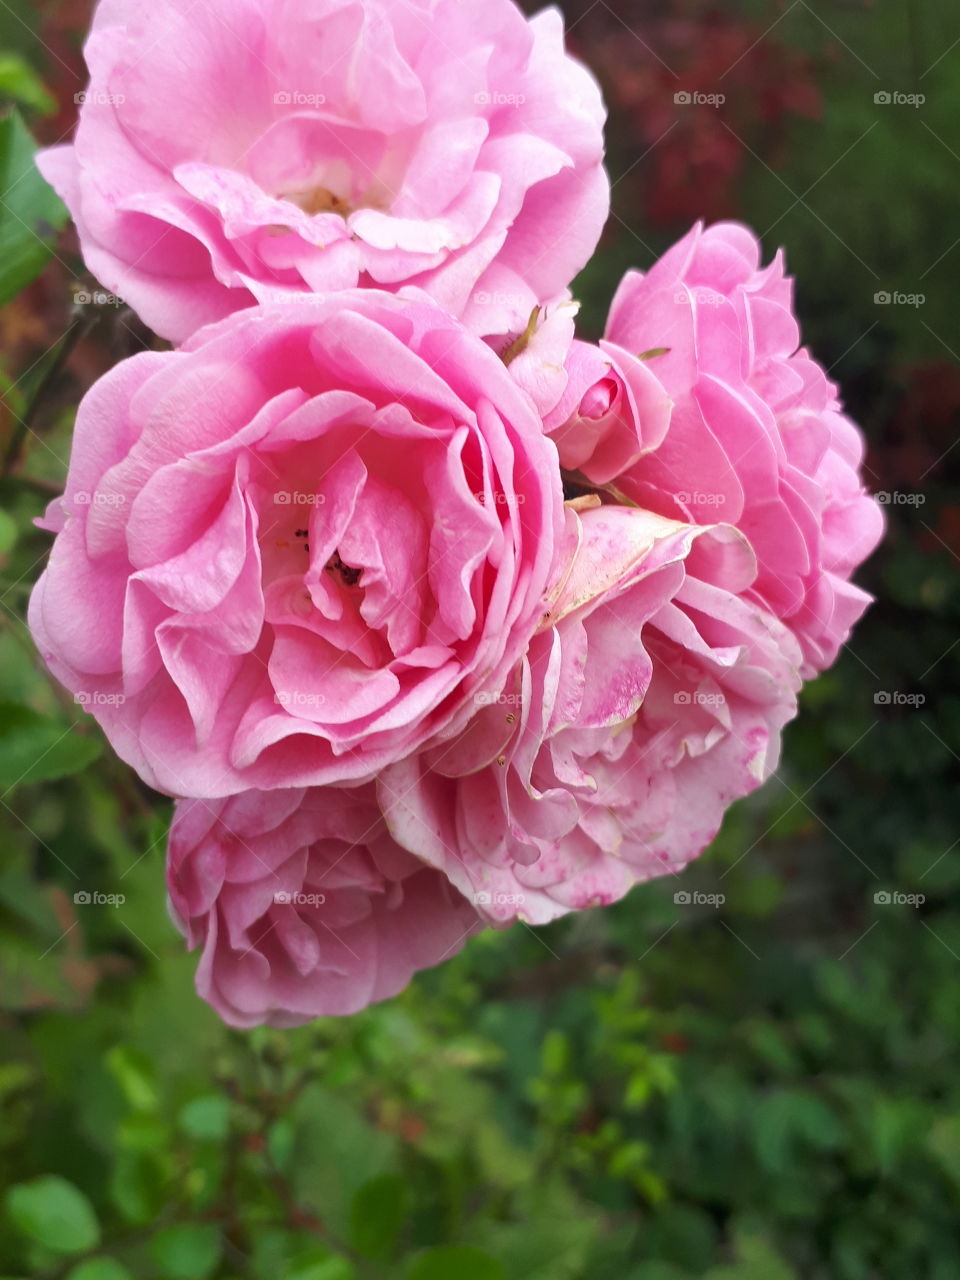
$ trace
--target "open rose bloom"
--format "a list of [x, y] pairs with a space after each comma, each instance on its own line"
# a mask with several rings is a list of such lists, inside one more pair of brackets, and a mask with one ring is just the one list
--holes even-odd
[[593, 77], [564, 52], [561, 18], [550, 10], [529, 21], [509, 0], [167, 0], [103, 0], [85, 50], [91, 78], [74, 143], [44, 152], [39, 166], [72, 210], [88, 265], [104, 286], [122, 297], [161, 335], [177, 342], [226, 313], [275, 296], [364, 285], [390, 289], [413, 282], [483, 335], [523, 328], [533, 306], [562, 292], [593, 252], [608, 211], [608, 184], [602, 165], [603, 105]]
[[568, 353], [569, 380], [560, 403], [553, 406], [546, 423], [560, 449], [562, 465], [652, 511], [701, 524], [729, 521], [747, 535], [757, 556], [759, 572], [752, 594], [795, 632], [803, 650], [805, 678], [831, 665], [870, 599], [849, 577], [874, 549], [883, 531], [880, 508], [864, 491], [859, 471], [864, 446], [859, 432], [842, 412], [835, 387], [801, 344], [792, 307], [792, 282], [785, 277], [782, 255], [761, 271], [759, 242], [745, 227], [721, 223], [707, 230], [697, 226], [647, 273], [628, 272], [613, 302], [604, 339], [597, 347], [575, 342]]
[[80, 407], [66, 494], [48, 510], [49, 526], [59, 532], [49, 563], [32, 596], [29, 622], [54, 672], [96, 715], [115, 748], [151, 785], [175, 795], [218, 798], [244, 790], [373, 779], [381, 768], [433, 741], [454, 745], [484, 696], [495, 696], [525, 652], [554, 573], [564, 510], [556, 452], [530, 402], [489, 347], [432, 304], [363, 289], [237, 313], [175, 353], [144, 353], [118, 366], [93, 389]]
[[697, 226], [646, 272], [625, 276], [598, 344], [578, 337], [570, 281], [594, 251], [608, 207], [599, 90], [565, 51], [555, 11], [528, 20], [510, 0], [165, 0], [102, 0], [86, 51], [91, 79], [74, 143], [44, 152], [39, 165], [71, 207], [88, 267], [180, 350], [142, 353], [107, 373], [80, 404], [65, 495], [46, 512], [54, 550], [30, 601], [30, 625], [44, 659], [145, 782], [177, 798], [166, 869], [172, 915], [200, 956], [197, 989], [232, 1026], [288, 1026], [388, 998], [483, 927], [539, 923], [618, 900], [641, 881], [679, 872], [713, 840], [729, 805], [770, 778], [802, 683], [832, 664], [870, 598], [850, 578], [881, 537], [881, 514], [861, 482], [863, 443], [824, 370], [802, 346], [781, 256], [764, 269], [757, 239], [741, 225]]
[[800, 651], [786, 627], [745, 598], [758, 570], [747, 540], [730, 527], [696, 528], [631, 508], [605, 505], [576, 518], [572, 567], [510, 685], [475, 722], [470, 754], [427, 751], [386, 769], [379, 780], [381, 805], [394, 838], [445, 872], [491, 921], [521, 919], [540, 924], [566, 912], [614, 902], [639, 881], [680, 870], [714, 838], [728, 803], [760, 786], [777, 764], [781, 728], [795, 713]]
[[170, 835], [168, 881], [172, 913], [191, 944], [203, 947], [196, 981], [199, 991], [232, 1026], [248, 1027], [265, 1022], [291, 1027], [318, 1016], [348, 1014], [401, 991], [415, 971], [438, 963], [456, 953], [481, 924], [476, 912], [444, 876], [397, 846], [386, 831], [370, 788], [329, 789], [254, 791], [222, 801], [179, 801]]

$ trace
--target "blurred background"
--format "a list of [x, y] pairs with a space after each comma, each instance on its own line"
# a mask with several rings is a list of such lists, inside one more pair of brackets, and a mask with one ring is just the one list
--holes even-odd
[[960, 936], [957, 769], [960, 734], [959, 448], [960, 128], [960, 10], [950, 1], [571, 0], [563, 5], [573, 49], [595, 70], [608, 99], [613, 213], [598, 256], [576, 287], [592, 337], [623, 269], [646, 266], [696, 219], [744, 218], [762, 237], [767, 255], [785, 245], [805, 334], [869, 437], [868, 483], [887, 502], [889, 536], [859, 579], [878, 599], [836, 667], [806, 689], [778, 777], [732, 812], [713, 848], [681, 877], [644, 886], [616, 907], [541, 928], [487, 934], [397, 999], [354, 1018], [287, 1032], [232, 1033], [193, 995], [193, 966], [164, 911], [163, 845], [170, 808], [105, 751], [95, 726], [42, 673], [21, 619], [49, 542], [30, 522], [62, 485], [75, 401], [109, 365], [153, 342], [128, 310], [98, 300], [60, 206], [31, 170], [32, 146], [68, 136], [85, 79], [80, 52], [89, 0], [0, 0], [0, 448], [9, 463], [0, 491], [0, 1276], [22, 1280], [938, 1280], [957, 1276], [960, 1196]]

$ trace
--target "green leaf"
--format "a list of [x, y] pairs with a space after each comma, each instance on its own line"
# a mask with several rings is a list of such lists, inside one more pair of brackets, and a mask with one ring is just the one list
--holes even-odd
[[197, 1223], [172, 1226], [157, 1233], [150, 1242], [150, 1253], [165, 1280], [204, 1280], [213, 1273], [219, 1263], [222, 1246], [221, 1234], [214, 1226]]
[[137, 1225], [149, 1223], [154, 1220], [169, 1198], [169, 1187], [163, 1164], [154, 1154], [147, 1155], [139, 1151], [121, 1149], [117, 1153], [110, 1180], [110, 1193], [112, 1201], [126, 1220]]
[[288, 1120], [282, 1117], [270, 1127], [267, 1133], [267, 1148], [274, 1163], [279, 1170], [284, 1173], [288, 1172], [295, 1151], [297, 1134], [295, 1126]]
[[407, 1268], [407, 1280], [504, 1280], [505, 1271], [502, 1263], [485, 1252], [468, 1245], [452, 1245], [434, 1248], [419, 1255]]
[[754, 1110], [753, 1138], [758, 1157], [766, 1169], [775, 1174], [784, 1172], [791, 1162], [795, 1141], [802, 1141], [814, 1148], [829, 1150], [839, 1143], [841, 1135], [839, 1123], [828, 1107], [814, 1095], [799, 1090], [781, 1089], [772, 1092], [758, 1101]]
[[703, 1275], [703, 1280], [797, 1280], [796, 1274], [764, 1237], [738, 1228], [735, 1232], [735, 1249], [737, 1260], [735, 1265], [712, 1268]]
[[952, 1180], [956, 1186], [960, 1189], [960, 1115], [940, 1116], [933, 1122], [927, 1138], [928, 1147], [945, 1172]]
[[687, 1269], [698, 1275], [708, 1266], [717, 1253], [717, 1229], [711, 1216], [700, 1208], [682, 1203], [667, 1203], [651, 1216], [643, 1231], [644, 1252], [652, 1259]]
[[208, 1094], [191, 1100], [181, 1108], [178, 1119], [179, 1126], [183, 1132], [192, 1138], [203, 1141], [222, 1141], [229, 1133], [231, 1102], [226, 1096], [218, 1094]]
[[100, 1258], [86, 1260], [78, 1264], [68, 1273], [66, 1280], [132, 1280], [131, 1273], [116, 1260], [108, 1258]]
[[52, 255], [57, 232], [67, 222], [67, 211], [59, 198], [41, 176], [34, 163], [35, 143], [17, 111], [12, 111], [0, 120], [0, 305], [7, 302], [35, 279]]
[[0, 556], [6, 556], [14, 548], [17, 538], [17, 526], [11, 516], [5, 511], [0, 508]]
[[690, 1280], [691, 1274], [672, 1264], [658, 1261], [653, 1261], [643, 1264], [635, 1270], [630, 1272], [624, 1280]]
[[25, 1063], [18, 1062], [0, 1063], [0, 1099], [5, 1099], [7, 1094], [12, 1094], [29, 1085], [35, 1078], [35, 1072], [33, 1068]]
[[0, 789], [9, 789], [21, 784], [58, 779], [81, 771], [101, 755], [102, 744], [98, 737], [82, 735], [76, 726], [68, 726], [39, 714], [24, 706], [0, 703]]
[[44, 115], [54, 114], [57, 107], [56, 99], [50, 94], [29, 64], [15, 53], [5, 53], [0, 56], [0, 96], [13, 100]]
[[309, 1250], [297, 1256], [289, 1265], [283, 1275], [283, 1280], [354, 1280], [356, 1273], [352, 1263], [345, 1258], [333, 1254], [321, 1246]]
[[105, 1055], [108, 1069], [119, 1085], [129, 1106], [136, 1111], [149, 1113], [157, 1110], [158, 1098], [153, 1064], [146, 1054], [129, 1045], [116, 1045]]
[[372, 1259], [387, 1259], [392, 1252], [409, 1211], [409, 1198], [406, 1182], [398, 1175], [384, 1174], [365, 1183], [358, 1189], [351, 1204], [350, 1221], [350, 1235], [354, 1248], [363, 1255]]
[[93, 1248], [99, 1243], [100, 1231], [96, 1216], [86, 1196], [67, 1180], [55, 1175], [44, 1175], [11, 1188], [7, 1196], [7, 1209], [10, 1219], [26, 1237], [58, 1253], [79, 1253]]
[[797, 1280], [794, 1271], [763, 1237], [739, 1232], [737, 1242], [739, 1258], [744, 1268], [755, 1268], [758, 1279], [769, 1280]]
[[566, 1070], [569, 1056], [569, 1047], [568, 1040], [561, 1031], [551, 1030], [544, 1038], [542, 1050], [542, 1062], [544, 1074], [548, 1076], [562, 1076]]
[[286, 1118], [293, 1127], [294, 1144], [288, 1156], [288, 1175], [298, 1204], [317, 1213], [339, 1237], [349, 1232], [351, 1198], [362, 1184], [390, 1170], [394, 1163], [396, 1139], [371, 1125], [363, 1115], [339, 1096], [316, 1085], [309, 1085], [287, 1111]]

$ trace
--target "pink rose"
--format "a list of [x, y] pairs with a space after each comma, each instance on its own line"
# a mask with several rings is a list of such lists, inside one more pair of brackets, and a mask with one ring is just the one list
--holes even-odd
[[76, 222], [87, 264], [103, 285], [124, 298], [162, 336], [179, 343], [200, 326], [257, 300], [364, 285], [390, 289], [413, 282], [482, 335], [522, 327], [534, 305], [561, 292], [592, 255], [609, 208], [608, 184], [602, 165], [603, 104], [594, 78], [564, 52], [562, 18], [551, 9], [528, 22], [512, 0], [208, 0], [102, 1], [85, 52], [91, 76], [74, 143], [41, 153], [39, 166], [67, 203]]
[[[585, 512], [571, 533], [580, 546], [572, 570], [513, 678], [476, 719], [468, 751], [428, 750], [387, 768], [378, 781], [379, 800], [394, 839], [437, 868], [493, 923], [519, 918], [532, 923], [617, 900], [639, 881], [678, 871], [702, 852], [716, 834], [727, 806], [768, 779], [778, 760], [781, 728], [795, 715], [801, 653], [789, 630], [745, 596], [756, 573], [756, 562], [745, 538], [729, 526], [696, 527], [626, 507], [607, 506]], [[488, 764], [475, 770], [483, 748]]]
[[563, 467], [574, 469], [647, 509], [700, 524], [727, 522], [745, 533], [756, 552], [759, 572], [752, 591], [760, 602], [790, 626], [803, 646], [805, 678], [831, 665], [870, 597], [848, 581], [851, 575], [875, 547], [882, 533], [882, 515], [860, 480], [863, 438], [841, 411], [836, 388], [800, 343], [782, 256], [760, 271], [760, 244], [746, 228], [722, 223], [707, 230], [697, 226], [646, 274], [628, 272], [613, 302], [604, 339], [596, 349], [575, 341], [567, 358], [568, 383], [545, 423], [557, 442]]
[[90, 391], [79, 409], [65, 497], [50, 506], [48, 527], [59, 533], [30, 605], [30, 627], [53, 672], [99, 720], [117, 752], [153, 786], [176, 795], [211, 798], [241, 791], [369, 779], [386, 764], [428, 743], [454, 742], [484, 695], [496, 693], [522, 656], [541, 618], [562, 532], [563, 504], [556, 453], [530, 403], [488, 345], [425, 300], [361, 289], [247, 310], [201, 332], [179, 352], [144, 353], [118, 365]]
[[196, 976], [198, 993], [232, 1026], [295, 1026], [319, 1016], [348, 1014], [400, 992], [414, 973], [453, 955], [481, 925], [475, 912], [443, 875], [397, 847], [387, 834], [370, 789], [319, 788], [253, 792], [215, 802], [179, 801], [170, 835], [168, 881], [172, 912], [191, 945], [204, 948]]

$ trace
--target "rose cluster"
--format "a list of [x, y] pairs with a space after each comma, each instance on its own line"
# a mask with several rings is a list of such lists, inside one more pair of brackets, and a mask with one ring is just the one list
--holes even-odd
[[484, 926], [536, 923], [618, 899], [639, 881], [678, 871], [710, 843], [728, 806], [770, 776], [802, 682], [831, 664], [869, 600], [849, 579], [881, 536], [880, 511], [860, 483], [861, 439], [822, 368], [802, 347], [782, 258], [762, 268], [758, 241], [741, 225], [698, 226], [649, 270], [623, 279], [600, 342], [577, 337], [569, 283], [594, 251], [608, 210], [599, 89], [566, 51], [555, 11], [528, 21], [511, 0], [213, 0], [197, 8], [186, 0], [101, 0], [86, 50], [91, 79], [74, 141], [41, 154], [40, 167], [70, 206], [90, 270], [176, 348], [145, 352], [114, 367], [80, 403], [66, 488], [42, 522], [57, 537], [31, 601], [29, 625], [56, 678], [85, 699], [118, 754], [150, 785], [178, 799], [167, 853], [170, 908], [190, 945], [202, 948], [197, 988], [231, 1025], [291, 1025], [389, 997]]

